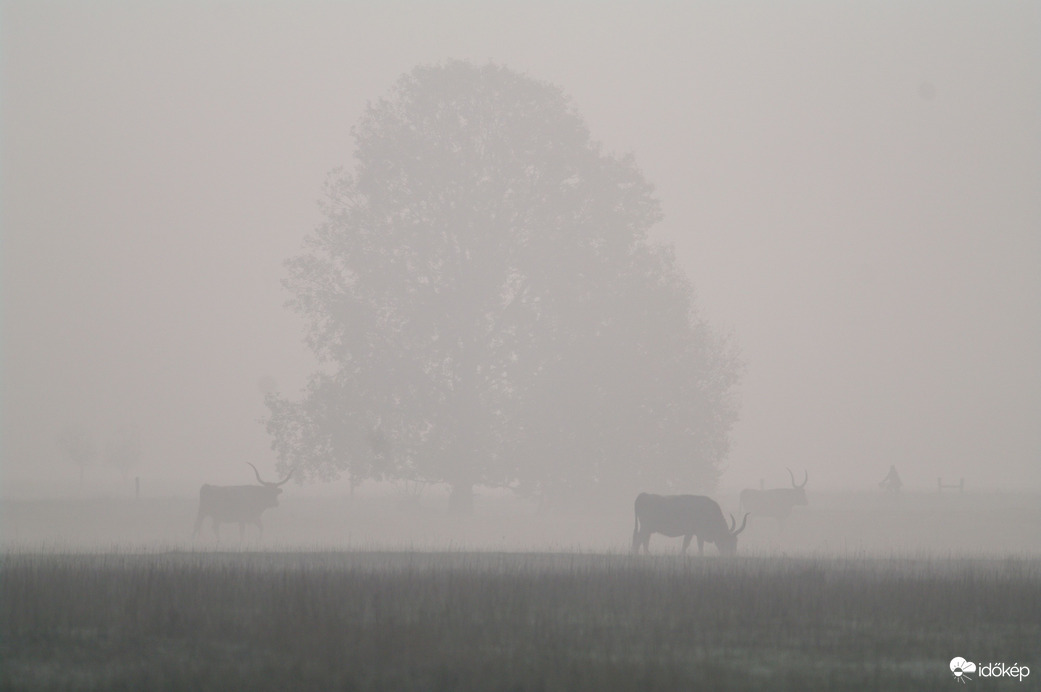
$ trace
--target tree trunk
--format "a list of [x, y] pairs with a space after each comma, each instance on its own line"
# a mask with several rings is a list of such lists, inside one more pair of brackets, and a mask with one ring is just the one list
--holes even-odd
[[456, 516], [472, 516], [474, 513], [474, 500], [473, 483], [460, 482], [453, 484], [449, 499], [449, 513]]

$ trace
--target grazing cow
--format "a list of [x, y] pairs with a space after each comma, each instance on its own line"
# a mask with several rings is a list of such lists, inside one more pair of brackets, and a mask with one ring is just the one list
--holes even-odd
[[767, 490], [745, 489], [740, 494], [740, 503], [742, 510], [750, 513], [754, 516], [770, 517], [776, 519], [781, 530], [795, 506], [804, 506], [808, 505], [805, 489], [808, 479], [808, 472], [804, 472], [804, 482], [800, 485], [796, 484], [791, 469], [787, 469], [791, 478], [792, 488], [773, 489]]
[[193, 537], [197, 536], [206, 517], [211, 518], [214, 533], [219, 539], [219, 528], [221, 523], [239, 523], [240, 540], [244, 539], [246, 523], [255, 524], [262, 536], [263, 530], [261, 515], [266, 509], [278, 506], [278, 496], [282, 491], [280, 486], [287, 483], [293, 472], [280, 482], [269, 482], [262, 480], [256, 467], [251, 464], [260, 485], [228, 486], [203, 485], [200, 490], [199, 507]]
[[748, 518], [746, 514], [740, 528], [735, 530], [736, 521], [732, 514], [729, 528], [718, 503], [708, 497], [691, 495], [661, 495], [642, 493], [635, 500], [635, 524], [633, 536], [632, 551], [638, 554], [642, 545], [644, 552], [649, 552], [649, 541], [652, 533], [659, 533], [669, 537], [684, 537], [682, 551], [685, 555], [693, 536], [697, 536], [699, 555], [703, 555], [704, 541], [714, 543], [722, 555], [732, 555], [736, 553], [737, 537], [744, 529]]

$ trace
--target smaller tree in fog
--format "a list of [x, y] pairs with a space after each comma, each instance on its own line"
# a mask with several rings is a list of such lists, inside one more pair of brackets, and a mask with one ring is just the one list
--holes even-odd
[[128, 480], [130, 472], [140, 464], [142, 453], [142, 446], [140, 430], [135, 424], [129, 424], [121, 427], [113, 433], [106, 443], [105, 454], [105, 462], [119, 471], [124, 481]]
[[97, 455], [97, 450], [93, 439], [89, 432], [79, 427], [70, 425], [62, 429], [56, 436], [56, 441], [65, 459], [75, 465], [79, 470], [79, 481], [82, 486], [86, 467], [93, 463]]

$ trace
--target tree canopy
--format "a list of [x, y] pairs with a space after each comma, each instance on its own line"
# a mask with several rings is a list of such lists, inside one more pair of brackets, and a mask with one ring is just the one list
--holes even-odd
[[306, 239], [304, 253], [288, 261], [290, 306], [308, 321], [307, 343], [322, 363], [298, 401], [270, 393], [267, 426], [282, 467], [298, 469], [298, 476], [330, 479], [348, 472], [353, 483], [372, 478], [418, 479], [450, 484], [453, 509], [470, 510], [475, 485], [497, 485], [550, 498], [605, 487], [711, 488], [727, 453], [729, 432], [737, 416], [733, 393], [740, 368], [732, 347], [696, 315], [691, 288], [669, 248], [648, 242], [647, 231], [662, 218], [659, 205], [632, 157], [606, 154], [560, 89], [499, 66], [453, 62], [417, 68], [400, 78], [387, 98], [371, 103], [354, 130], [356, 167], [332, 172], [326, 184], [322, 223]]

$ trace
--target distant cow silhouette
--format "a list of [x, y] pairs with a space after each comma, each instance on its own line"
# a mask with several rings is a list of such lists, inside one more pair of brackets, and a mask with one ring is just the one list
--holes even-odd
[[804, 506], [808, 505], [805, 489], [808, 479], [808, 472], [804, 472], [804, 480], [802, 484], [796, 484], [791, 469], [787, 469], [791, 478], [792, 488], [773, 489], [767, 490], [745, 489], [740, 494], [740, 502], [741, 508], [755, 516], [769, 517], [777, 520], [779, 526], [783, 529], [785, 523], [795, 506]]
[[262, 480], [255, 466], [248, 464], [254, 469], [259, 485], [229, 486], [203, 485], [200, 490], [199, 508], [193, 534], [197, 536], [205, 519], [210, 517], [214, 534], [219, 537], [219, 528], [221, 523], [239, 523], [240, 540], [245, 538], [245, 524], [250, 523], [256, 526], [262, 535], [263, 531], [261, 516], [266, 509], [278, 506], [278, 496], [282, 491], [281, 487], [291, 478], [292, 472], [284, 479], [276, 483]]
[[649, 552], [649, 539], [654, 532], [670, 537], [685, 537], [681, 551], [685, 554], [693, 537], [697, 536], [699, 555], [703, 555], [703, 545], [706, 541], [715, 544], [723, 556], [736, 554], [737, 537], [745, 528], [747, 521], [747, 513], [740, 528], [735, 530], [736, 521], [732, 514], [729, 528], [717, 502], [705, 496], [685, 495], [661, 495], [641, 493], [634, 502], [635, 520], [632, 547], [633, 553], [639, 553], [641, 546], [645, 552]]

